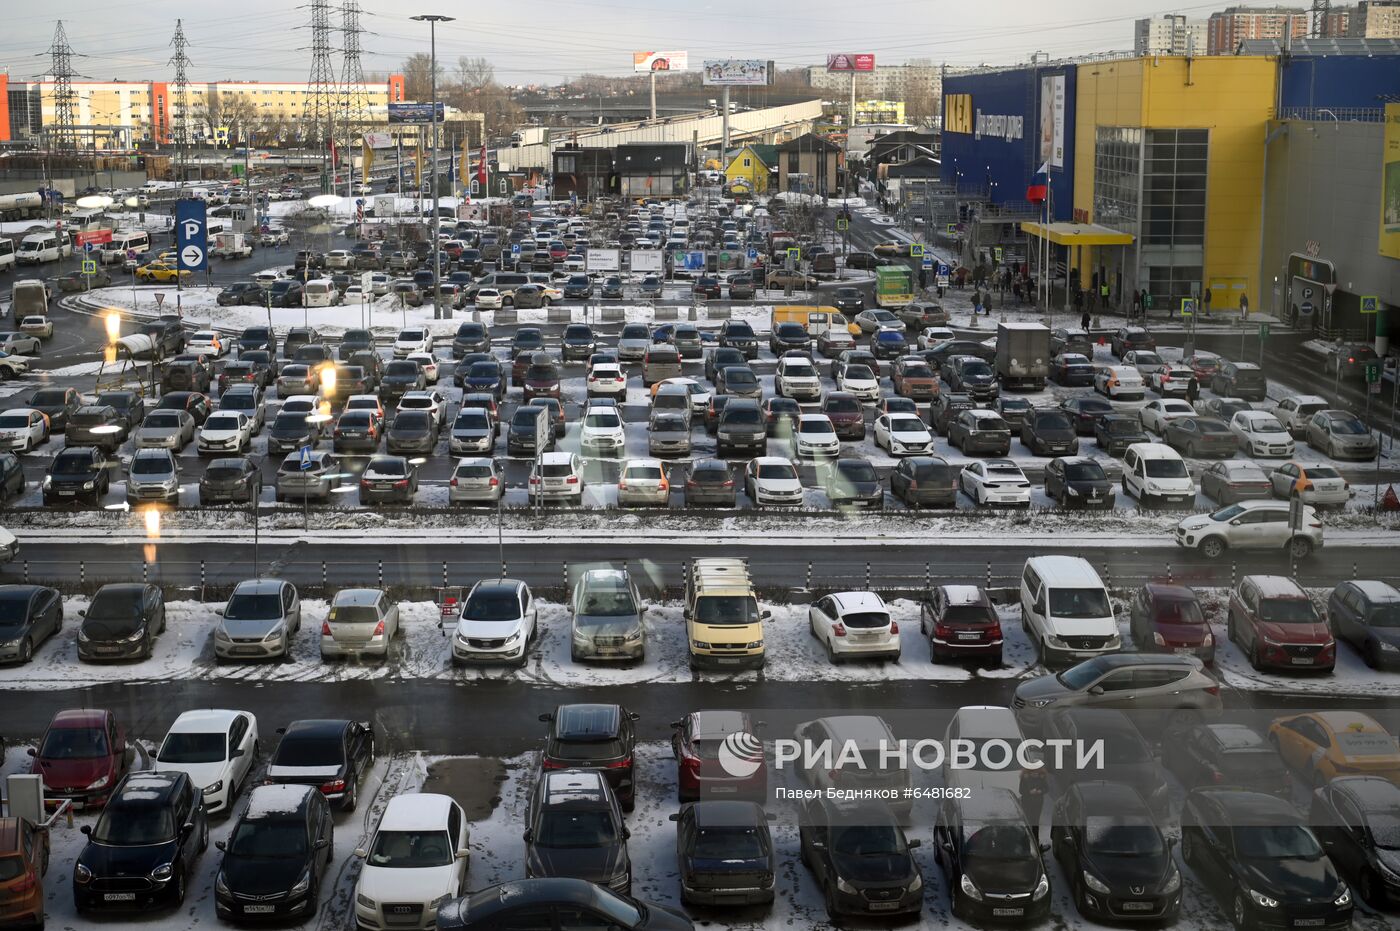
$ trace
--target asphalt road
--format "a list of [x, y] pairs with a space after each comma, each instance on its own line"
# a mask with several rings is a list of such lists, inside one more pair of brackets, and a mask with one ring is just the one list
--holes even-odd
[[[812, 588], [869, 587], [915, 591], [931, 583], [979, 583], [1014, 587], [1027, 557], [1058, 554], [1088, 557], [1109, 585], [1128, 587], [1167, 578], [1193, 585], [1221, 588], [1250, 573], [1290, 574], [1290, 564], [1282, 553], [1234, 551], [1216, 562], [1170, 544], [1122, 548], [1110, 538], [1086, 549], [1081, 534], [1064, 544], [986, 545], [889, 542], [865, 537], [767, 543], [727, 532], [719, 518], [710, 526], [698, 521], [694, 536], [704, 542], [668, 542], [649, 539], [639, 530], [635, 539], [574, 540], [565, 528], [552, 540], [511, 543], [507, 529], [504, 556], [507, 573], [543, 590], [564, 589], [564, 572], [598, 564], [629, 565], [647, 592], [681, 593], [686, 563], [695, 556], [719, 555], [747, 557], [755, 584], [766, 591], [783, 592]], [[443, 581], [462, 586], [500, 573], [500, 549], [493, 535], [467, 541], [422, 542], [406, 531], [391, 543], [370, 532], [361, 538], [318, 536], [314, 530], [301, 539], [260, 539], [259, 556], [262, 573], [276, 575], [307, 589], [369, 581], [426, 596]], [[16, 581], [27, 565], [30, 580], [72, 586], [79, 582], [130, 581], [147, 562], [150, 578], [169, 586], [227, 588], [252, 575], [253, 540], [216, 544], [166, 539], [153, 546], [141, 542], [79, 543], [34, 532], [26, 535], [20, 560], [4, 569], [4, 576]], [[1333, 545], [1296, 564], [1296, 578], [1305, 585], [1324, 587], [1346, 578], [1400, 579], [1393, 548]]]

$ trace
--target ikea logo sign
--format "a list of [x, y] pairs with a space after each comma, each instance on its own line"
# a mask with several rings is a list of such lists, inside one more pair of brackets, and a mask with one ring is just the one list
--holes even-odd
[[973, 115], [972, 96], [968, 94], [952, 94], [944, 96], [944, 121], [943, 128], [945, 132], [969, 134], [973, 132]]
[[1023, 116], [986, 114], [977, 109], [975, 116], [975, 124], [974, 137], [978, 140], [984, 137], [999, 139], [1009, 142], [1020, 141], [1023, 137], [1023, 128], [1024, 120]]

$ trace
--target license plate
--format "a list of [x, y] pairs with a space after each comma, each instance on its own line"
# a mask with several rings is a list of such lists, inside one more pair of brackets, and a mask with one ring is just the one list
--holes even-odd
[[104, 901], [113, 902], [135, 901], [136, 897], [136, 893], [106, 893], [103, 897]]
[[721, 664], [737, 664], [741, 662], [741, 657], [718, 657], [717, 662]]
[[730, 794], [737, 793], [738, 790], [736, 786], [725, 786], [721, 785], [719, 786], [708, 787], [710, 792], [716, 794]]
[[888, 902], [871, 902], [868, 906], [871, 911], [889, 911], [897, 909], [900, 903], [896, 901]]
[[973, 632], [962, 632], [957, 635], [957, 639], [964, 641], [975, 641], [980, 639], [980, 634]]
[[1024, 908], [994, 907], [992, 910], [993, 917], [1018, 917], [1024, 915]]
[[246, 905], [242, 907], [245, 914], [270, 914], [275, 912], [275, 905]]
[[1191, 655], [1194, 653], [1194, 649], [1189, 647], [1178, 647], [1174, 649], [1174, 653], [1181, 655]]
[[1314, 659], [1310, 657], [1291, 657], [1291, 664], [1296, 665], [1314, 665]]
[[1128, 901], [1121, 904], [1124, 911], [1152, 911], [1155, 907], [1155, 903], [1150, 901]]
[[262, 652], [258, 647], [235, 647], [232, 651], [233, 653], [241, 655], [257, 655]]
[[57, 493], [61, 496], [69, 497], [74, 496], [76, 492], [69, 490], [61, 490]]
[[1292, 923], [1294, 927], [1319, 927], [1325, 925], [1325, 919], [1321, 918], [1307, 918], [1303, 919], [1294, 919]]

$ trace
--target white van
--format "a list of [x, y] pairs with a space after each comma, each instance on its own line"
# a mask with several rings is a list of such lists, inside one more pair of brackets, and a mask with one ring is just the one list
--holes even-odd
[[103, 265], [125, 263], [129, 251], [135, 253], [138, 260], [143, 260], [151, 250], [151, 242], [149, 233], [143, 230], [119, 230], [114, 233], [112, 240], [104, 244], [99, 258]]
[[222, 218], [208, 217], [206, 223], [208, 245], [212, 249], [216, 243], [216, 237], [220, 234], [229, 231], [230, 227], [228, 221]]
[[38, 264], [58, 261], [72, 255], [72, 243], [67, 235], [50, 231], [27, 235], [21, 240], [17, 254], [18, 264]]
[[1121, 481], [1123, 492], [1135, 498], [1144, 506], [1151, 504], [1168, 504], [1187, 507], [1194, 503], [1197, 487], [1184, 460], [1176, 450], [1162, 443], [1136, 443], [1128, 446], [1124, 454]]
[[0, 236], [0, 272], [12, 270], [17, 265], [16, 255], [15, 242], [7, 237]]
[[1036, 645], [1041, 662], [1048, 668], [1062, 668], [1100, 655], [1120, 651], [1122, 644], [1108, 591], [1092, 566], [1084, 558], [1057, 555], [1028, 558], [1023, 571], [1020, 593], [1023, 628], [1028, 638]]
[[314, 279], [306, 282], [303, 291], [303, 307], [328, 307], [341, 303], [341, 295], [335, 283], [329, 279]]
[[82, 232], [98, 230], [108, 228], [112, 225], [105, 212], [105, 208], [84, 208], [75, 210], [64, 219], [64, 228], [70, 231]]

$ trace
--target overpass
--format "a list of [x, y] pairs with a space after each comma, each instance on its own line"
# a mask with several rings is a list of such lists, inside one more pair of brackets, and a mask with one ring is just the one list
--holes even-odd
[[[551, 144], [567, 141], [583, 148], [611, 148], [621, 144], [638, 143], [693, 143], [703, 146], [719, 143], [723, 136], [724, 116], [713, 110], [705, 110], [685, 115], [553, 132], [551, 143], [542, 140], [543, 132], [536, 130], [526, 137], [521, 145], [498, 150], [498, 161], [503, 170], [549, 167]], [[805, 127], [822, 116], [823, 101], [814, 100], [729, 114], [730, 142], [751, 139], [766, 139], [785, 129]]]

